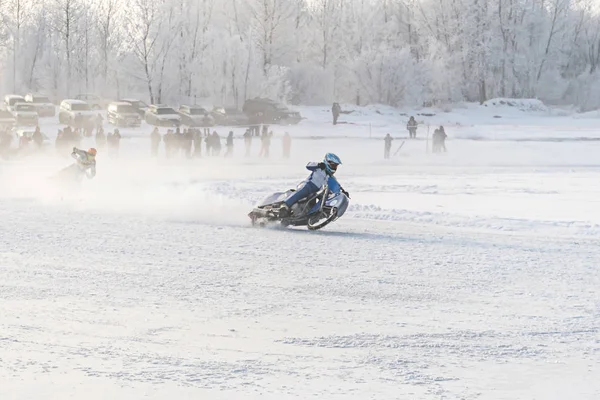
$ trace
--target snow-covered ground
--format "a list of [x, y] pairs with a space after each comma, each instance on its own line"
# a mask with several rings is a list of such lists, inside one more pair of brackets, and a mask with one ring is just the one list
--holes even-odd
[[[524, 111], [500, 105], [466, 106], [450, 112], [402, 110], [406, 115], [425, 113], [417, 140], [407, 141], [394, 159], [384, 162], [382, 136], [389, 131], [395, 138], [393, 153], [404, 139], [406, 116], [386, 107], [369, 107], [341, 117], [345, 123], [332, 128], [327, 108], [301, 108], [307, 119], [295, 127], [277, 128], [270, 160], [242, 157], [242, 140], [236, 140], [236, 156], [231, 159], [170, 160], [149, 158], [148, 129], [124, 130], [120, 159], [114, 160], [99, 152], [97, 177], [76, 193], [61, 193], [49, 178], [70, 161], [53, 153], [0, 163], [0, 399], [365, 399], [600, 399], [600, 205], [598, 183], [600, 179], [600, 118], [575, 118], [552, 110]], [[321, 158], [326, 151], [335, 151], [345, 161], [337, 176], [352, 197], [349, 213], [322, 231], [250, 228], [246, 215], [253, 203], [269, 193], [293, 185], [305, 176], [304, 162]], [[448, 154], [426, 154], [426, 126], [446, 125]], [[294, 137], [291, 160], [281, 159], [279, 136], [287, 129]], [[51, 137], [58, 127], [49, 121], [42, 126]]]

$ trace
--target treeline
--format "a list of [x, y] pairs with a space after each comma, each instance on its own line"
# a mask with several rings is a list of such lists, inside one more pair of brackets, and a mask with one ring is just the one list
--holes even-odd
[[463, 101], [482, 101], [495, 97], [539, 98], [547, 102], [573, 103], [586, 110], [600, 106], [600, 20], [596, 0], [44, 0], [1, 0], [0, 5], [0, 63], [3, 93], [39, 91], [58, 99], [84, 92], [93, 92], [109, 97], [138, 96], [149, 102], [177, 102], [205, 99], [214, 104], [241, 105], [246, 98], [263, 96], [298, 104], [329, 104], [333, 101], [401, 105]]

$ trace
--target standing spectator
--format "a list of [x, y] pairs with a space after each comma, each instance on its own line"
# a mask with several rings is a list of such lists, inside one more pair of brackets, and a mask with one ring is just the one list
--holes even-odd
[[384, 141], [384, 157], [385, 159], [389, 159], [390, 157], [390, 153], [393, 139], [389, 133], [385, 136]]
[[211, 136], [210, 132], [205, 138], [206, 148], [206, 152], [207, 156], [212, 156], [213, 154], [213, 145], [214, 139], [212, 134]]
[[265, 137], [265, 145], [264, 143], [265, 148], [264, 157], [267, 158], [270, 156], [270, 147], [273, 136], [273, 132], [271, 131], [272, 132], [268, 132]]
[[110, 130], [106, 136], [107, 150], [108, 150], [106, 154], [111, 155], [112, 150], [113, 138], [113, 132], [110, 132]]
[[90, 137], [93, 135], [94, 127], [94, 121], [91, 119], [87, 119], [83, 121], [83, 124], [82, 129], [85, 137]]
[[113, 137], [115, 151], [115, 155], [119, 156], [118, 155], [119, 150], [120, 148], [120, 141], [122, 138], [119, 129], [115, 129], [115, 131]]
[[80, 147], [81, 143], [81, 136], [79, 128], [75, 128], [74, 130], [69, 127], [66, 127], [64, 132], [66, 137], [69, 142], [69, 146], [78, 147]]
[[337, 125], [338, 119], [341, 113], [341, 107], [338, 102], [334, 103], [333, 102], [332, 111], [333, 121], [333, 125]]
[[251, 155], [252, 134], [251, 128], [248, 128], [245, 132], [243, 136], [244, 136], [245, 150], [246, 151], [245, 156], [247, 157]]
[[29, 142], [32, 140], [25, 134], [24, 134], [20, 137], [19, 142], [19, 150], [21, 151], [25, 151], [28, 149], [29, 145]]
[[266, 153], [266, 144], [268, 132], [267, 132], [263, 130], [262, 134], [260, 138], [261, 142], [261, 148], [259, 153], [259, 157], [264, 157]]
[[202, 151], [201, 152], [202, 146], [202, 141], [203, 135], [201, 130], [195, 128], [194, 133], [194, 157], [198, 158], [201, 157]]
[[194, 137], [193, 129], [189, 128], [188, 130], [184, 130], [183, 135], [184, 145], [184, 149], [185, 157], [189, 159], [192, 157], [192, 149]]
[[103, 129], [103, 118], [101, 114], [99, 113], [98, 113], [95, 119], [95, 123], [96, 129], [97, 131], [101, 129]]
[[41, 148], [43, 143], [43, 136], [38, 125], [36, 127], [35, 131], [32, 136], [33, 142], [38, 146], [36, 147]]
[[152, 132], [150, 136], [151, 140], [151, 155], [152, 157], [156, 157], [158, 156], [158, 152], [161, 139], [161, 136], [159, 132], [158, 127], [155, 127]]
[[282, 140], [283, 146], [283, 157], [286, 158], [290, 158], [291, 144], [292, 139], [288, 132], [285, 132], [284, 136]]
[[64, 140], [65, 143], [70, 142], [72, 139], [71, 127], [70, 126], [66, 126], [62, 131], [61, 140]]
[[177, 156], [183, 153], [184, 147], [184, 135], [181, 130], [179, 126], [177, 126], [175, 132], [174, 150], [175, 154], [173, 155]]
[[106, 144], [107, 140], [106, 136], [102, 127], [100, 127], [97, 131], [95, 137], [96, 148], [99, 149], [104, 149]]
[[233, 154], [233, 131], [230, 131], [226, 139], [226, 148], [227, 150], [225, 154], [225, 157], [231, 157]]
[[71, 142], [72, 142], [73, 146], [78, 147], [74, 141], [79, 140], [80, 136], [79, 129], [78, 127], [73, 127], [69, 126], [65, 128], [65, 133]]
[[109, 153], [114, 158], [118, 157], [118, 154], [120, 146], [121, 135], [119, 130], [115, 129], [113, 133], [114, 134], [109, 134], [107, 137], [107, 142]]
[[447, 152], [446, 146], [445, 145], [445, 141], [447, 137], [447, 135], [443, 126], [440, 126], [439, 130], [438, 128], [439, 141], [438, 148], [438, 152], [440, 151]]
[[[58, 152], [62, 152], [62, 151], [65, 147], [65, 138], [63, 130], [59, 129], [55, 140], [55, 147]], [[12, 140], [12, 135], [11, 138]]]
[[174, 149], [176, 145], [176, 138], [173, 132], [173, 130], [169, 129], [165, 135], [163, 139], [165, 146], [166, 158], [170, 159], [173, 157], [174, 153]]
[[409, 137], [412, 138], [416, 138], [416, 133], [418, 125], [414, 117], [415, 116], [411, 116], [407, 124], [407, 129], [409, 132]]
[[219, 156], [221, 151], [221, 146], [220, 137], [216, 131], [214, 131], [212, 135], [212, 155], [215, 156]]

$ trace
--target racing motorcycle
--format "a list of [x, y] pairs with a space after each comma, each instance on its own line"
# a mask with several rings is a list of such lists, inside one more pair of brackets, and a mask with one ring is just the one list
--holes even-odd
[[271, 195], [266, 198], [261, 202], [248, 214], [253, 226], [265, 226], [270, 223], [275, 223], [279, 222], [282, 226], [305, 226], [310, 230], [318, 230], [341, 217], [347, 210], [349, 203], [349, 198], [343, 193], [340, 185], [334, 177], [329, 177], [327, 183], [317, 192], [301, 200], [292, 206], [291, 211], [291, 215], [283, 217], [280, 214], [280, 208], [284, 200], [293, 194], [296, 189], [291, 189], [285, 192], [278, 192]]

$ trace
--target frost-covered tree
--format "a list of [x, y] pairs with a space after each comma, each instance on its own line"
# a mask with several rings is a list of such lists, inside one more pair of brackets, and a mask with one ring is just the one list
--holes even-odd
[[161, 40], [161, 35], [163, 31], [163, 1], [149, 0], [132, 0], [129, 9], [125, 16], [125, 21], [127, 36], [128, 38], [127, 43], [128, 49], [135, 58], [138, 64], [141, 74], [131, 78], [144, 80], [147, 87], [147, 93], [151, 103], [159, 100], [156, 91], [156, 74], [160, 67], [161, 52], [165, 50], [164, 44]]
[[21, 44], [25, 33], [31, 25], [31, 10], [33, 3], [29, 0], [10, 0], [0, 3], [2, 9], [1, 16], [4, 27], [4, 31], [7, 37], [10, 49], [11, 61], [12, 90], [16, 91], [19, 87], [23, 77], [20, 70], [22, 53]]
[[76, 48], [81, 46], [79, 29], [80, 21], [85, 5], [79, 0], [55, 0], [54, 8], [53, 29], [62, 43], [63, 47], [58, 56], [63, 56], [66, 61], [66, 70], [64, 74], [60, 74], [62, 77], [61, 81], [65, 88], [65, 93], [68, 98], [71, 94], [71, 89], [74, 83], [80, 82], [74, 82], [73, 71], [74, 55]]
[[265, 96], [295, 103], [326, 104], [333, 101], [365, 103], [380, 102], [396, 105], [432, 104], [464, 100], [481, 101], [494, 97], [537, 97], [548, 102], [571, 102], [587, 110], [600, 106], [600, 19], [597, 0], [41, 0], [0, 0], [0, 70], [3, 78], [0, 82], [4, 91], [42, 91], [58, 98], [73, 95], [80, 91], [92, 91], [108, 97], [135, 96], [151, 102], [201, 102], [240, 106], [248, 97]]
[[213, 14], [215, 5], [215, 0], [183, 0], [181, 3], [181, 15], [189, 17], [181, 19], [181, 29], [178, 41], [180, 44], [179, 58], [180, 62], [179, 74], [181, 83], [179, 87], [181, 95], [190, 98], [198, 93], [198, 85], [197, 78], [201, 76], [202, 66], [210, 37]]
[[[98, 57], [97, 66], [97, 70], [100, 78], [99, 82], [105, 90], [112, 84], [118, 85], [118, 67], [117, 62], [120, 42], [123, 38], [123, 33], [120, 25], [121, 17], [123, 11], [119, 6], [119, 0], [98, 0], [95, 4], [93, 11], [92, 17], [96, 32], [95, 53]], [[116, 77], [111, 80], [111, 75]]]
[[251, 0], [246, 2], [249, 12], [252, 36], [251, 36], [258, 50], [260, 51], [263, 71], [267, 76], [269, 67], [276, 61], [285, 57], [287, 52], [291, 50], [287, 44], [289, 27], [293, 22], [295, 7], [292, 0]]

